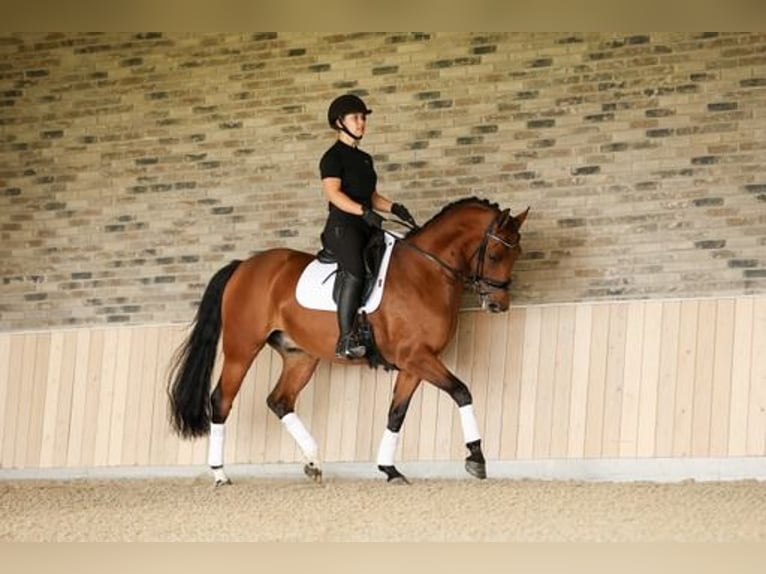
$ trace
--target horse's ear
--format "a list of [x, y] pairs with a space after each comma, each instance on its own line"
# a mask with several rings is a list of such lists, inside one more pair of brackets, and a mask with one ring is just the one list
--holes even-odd
[[505, 226], [508, 222], [510, 217], [511, 217], [510, 213], [510, 209], [504, 209], [500, 214], [498, 218], [497, 227], [499, 229]]
[[524, 222], [527, 216], [530, 209], [528, 206], [527, 209], [523, 212], [516, 216], [515, 217], [518, 227], [522, 227], [521, 226]]

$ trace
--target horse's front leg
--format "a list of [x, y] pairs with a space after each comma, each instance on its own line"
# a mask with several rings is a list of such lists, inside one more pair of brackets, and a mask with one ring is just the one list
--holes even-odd
[[400, 371], [397, 377], [393, 392], [393, 396], [388, 415], [388, 423], [380, 444], [377, 459], [378, 470], [386, 474], [388, 482], [408, 484], [408, 480], [396, 469], [394, 462], [399, 440], [399, 434], [412, 397], [420, 382], [420, 378], [408, 372]]
[[442, 362], [434, 355], [428, 354], [419, 356], [407, 368], [415, 372], [421, 378], [430, 382], [440, 389], [448, 393], [457, 405], [465, 444], [469, 452], [468, 456], [465, 460], [465, 467], [468, 473], [477, 478], [486, 479], [486, 461], [481, 448], [481, 438], [472, 403], [472, 396], [467, 386], [444, 366]]

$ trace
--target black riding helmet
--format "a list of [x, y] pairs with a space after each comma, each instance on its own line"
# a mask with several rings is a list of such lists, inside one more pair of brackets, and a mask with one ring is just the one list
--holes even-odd
[[328, 109], [328, 123], [333, 129], [342, 130], [355, 139], [359, 139], [348, 131], [343, 125], [342, 120], [340, 128], [336, 123], [338, 119], [342, 119], [346, 115], [354, 113], [361, 113], [368, 115], [372, 113], [372, 110], [368, 108], [361, 98], [352, 94], [345, 94], [334, 99], [331, 103]]

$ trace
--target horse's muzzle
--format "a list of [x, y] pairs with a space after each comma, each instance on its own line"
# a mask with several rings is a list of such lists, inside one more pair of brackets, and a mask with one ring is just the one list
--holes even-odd
[[496, 301], [489, 300], [486, 295], [482, 295], [481, 298], [482, 306], [482, 310], [488, 311], [492, 313], [499, 313], [507, 311], [509, 307], [509, 303], [507, 302], [504, 303]]
[[503, 305], [499, 303], [495, 302], [492, 302], [487, 305], [488, 310], [492, 313], [498, 313], [506, 311], [509, 307], [507, 305]]

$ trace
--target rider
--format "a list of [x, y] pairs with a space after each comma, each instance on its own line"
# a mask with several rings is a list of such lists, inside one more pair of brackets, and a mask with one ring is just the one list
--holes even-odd
[[371, 156], [357, 147], [365, 132], [367, 115], [373, 113], [360, 98], [349, 93], [335, 98], [328, 108], [328, 120], [330, 127], [337, 131], [337, 141], [323, 154], [319, 165], [323, 192], [329, 203], [329, 214], [321, 237], [323, 246], [334, 254], [338, 262], [340, 289], [337, 304], [337, 313], [340, 335], [336, 348], [336, 356], [340, 358], [358, 358], [364, 356], [366, 349], [353, 330], [354, 322], [361, 300], [365, 270], [363, 258], [363, 251], [375, 228], [381, 228], [383, 219], [375, 210], [392, 213], [402, 220], [415, 225], [414, 219], [403, 204], [392, 202], [376, 190], [377, 177]]

